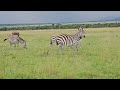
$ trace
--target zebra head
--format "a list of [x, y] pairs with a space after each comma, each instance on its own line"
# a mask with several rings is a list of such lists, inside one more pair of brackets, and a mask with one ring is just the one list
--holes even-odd
[[79, 38], [82, 39], [80, 38], [85, 37], [85, 30], [84, 32], [83, 27], [79, 27], [81, 28], [78, 28], [79, 32]]
[[18, 37], [18, 41], [22, 44], [22, 47], [27, 49], [26, 41], [20, 37]]
[[23, 48], [27, 49], [26, 41], [24, 41], [22, 45], [23, 47]]
[[27, 49], [26, 41], [22, 39], [21, 41], [20, 39], [20, 43], [21, 43], [23, 48]]

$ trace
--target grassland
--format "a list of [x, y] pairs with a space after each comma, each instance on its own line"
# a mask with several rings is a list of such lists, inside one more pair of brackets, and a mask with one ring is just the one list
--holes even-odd
[[21, 35], [21, 37], [25, 39], [27, 41], [27, 45], [28, 49], [23, 49], [20, 44], [19, 46], [15, 48], [10, 46], [8, 42], [3, 42], [4, 38], [5, 38], [13, 31], [0, 31], [0, 78], [3, 79], [92, 79], [90, 78], [99, 79], [116, 79], [120, 78], [120, 28], [87, 28], [86, 31], [86, 38], [83, 39], [81, 44], [81, 48], [79, 48], [79, 51], [77, 56], [72, 49], [67, 47], [64, 47], [64, 56], [59, 50], [58, 52], [56, 44], [54, 47], [53, 47], [48, 55], [46, 53], [49, 48], [50, 37], [54, 34], [54, 35], [58, 35], [62, 33], [71, 34], [75, 33], [78, 31], [76, 30], [69, 29], [63, 30], [31, 30], [19, 31]]

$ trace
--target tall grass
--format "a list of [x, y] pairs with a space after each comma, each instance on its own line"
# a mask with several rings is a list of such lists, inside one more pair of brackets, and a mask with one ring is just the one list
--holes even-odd
[[27, 41], [27, 45], [28, 49], [24, 49], [21, 45], [15, 48], [10, 46], [8, 42], [3, 42], [4, 38], [5, 38], [13, 31], [1, 31], [0, 34], [0, 78], [11, 79], [63, 79], [81, 79], [100, 78], [98, 79], [104, 78], [102, 79], [111, 78], [120, 78], [120, 28], [90, 28], [86, 29], [86, 37], [82, 40], [81, 47], [79, 51], [77, 56], [72, 49], [68, 47], [64, 46], [63, 48], [64, 52], [64, 56], [59, 50], [58, 52], [56, 44], [52, 49], [51, 49], [49, 54], [47, 55], [46, 53], [49, 48], [50, 38], [53, 35], [58, 35], [64, 33], [68, 34], [72, 34], [77, 32], [77, 30], [66, 30], [37, 30], [33, 31], [31, 30], [23, 31], [19, 31], [21, 35], [22, 39], [23, 38]]

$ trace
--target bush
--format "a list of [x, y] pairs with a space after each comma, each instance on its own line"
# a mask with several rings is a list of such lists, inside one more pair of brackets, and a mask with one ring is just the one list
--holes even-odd
[[[19, 27], [16, 25], [15, 24], [16, 27], [7, 27], [11, 25], [7, 24], [9, 25], [2, 25], [1, 23], [0, 27], [1, 25], [0, 31], [16, 30], [36, 30], [43, 29], [41, 30], [46, 29], [75, 29], [81, 26], [83, 26], [85, 28], [97, 28], [110, 27], [119, 27], [120, 25], [120, 23], [98, 23], [94, 24], [90, 23], [92, 24], [55, 24], [40, 26], [41, 25], [37, 26], [25, 26]], [[14, 26], [13, 24], [12, 26]], [[3, 26], [5, 27], [2, 27]]]

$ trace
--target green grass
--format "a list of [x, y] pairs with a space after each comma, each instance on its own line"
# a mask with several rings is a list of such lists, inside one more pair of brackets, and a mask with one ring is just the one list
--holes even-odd
[[116, 79], [120, 78], [120, 28], [87, 28], [86, 31], [86, 38], [83, 39], [81, 44], [81, 48], [79, 48], [79, 51], [77, 56], [72, 49], [68, 47], [64, 47], [64, 55], [59, 51], [57, 50], [57, 46], [55, 45], [52, 49], [48, 55], [46, 53], [49, 48], [50, 37], [53, 35], [58, 35], [62, 33], [71, 34], [75, 33], [78, 31], [76, 30], [66, 30], [33, 30], [19, 31], [21, 35], [21, 37], [25, 39], [27, 41], [27, 45], [28, 49], [23, 49], [20, 44], [19, 46], [15, 48], [10, 46], [8, 42], [3, 42], [4, 38], [5, 38], [13, 31], [1, 31], [0, 34], [0, 78], [3, 79], [92, 79], [90, 78], [97, 79]]

